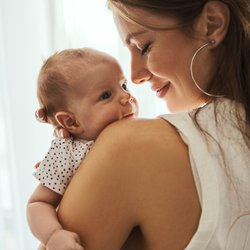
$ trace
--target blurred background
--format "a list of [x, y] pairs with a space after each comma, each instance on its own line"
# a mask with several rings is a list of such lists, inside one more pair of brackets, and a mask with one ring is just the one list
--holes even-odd
[[[112, 19], [112, 15], [107, 8], [105, 0], [93, 0], [89, 1], [73, 0], [0, 0], [0, 250], [33, 250], [37, 248], [38, 242], [29, 231], [26, 220], [26, 203], [37, 182], [32, 175], [35, 163], [43, 158], [53, 138], [53, 128], [48, 125], [39, 123], [34, 119], [34, 113], [38, 106], [36, 95], [36, 79], [43, 60], [56, 51], [67, 48], [86, 47], [92, 47], [110, 53], [119, 60], [128, 79], [130, 79], [129, 70], [129, 54], [119, 39]], [[139, 101], [140, 110], [139, 117], [151, 118], [166, 112], [164, 104], [156, 98], [146, 83], [142, 86], [132, 86], [129, 82], [129, 88]]]

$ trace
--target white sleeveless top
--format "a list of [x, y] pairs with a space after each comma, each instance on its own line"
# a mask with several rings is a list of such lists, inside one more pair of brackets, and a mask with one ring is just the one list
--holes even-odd
[[[236, 126], [235, 109], [234, 102], [223, 98], [216, 100], [216, 105], [218, 112], [214, 113], [215, 107], [215, 103], [211, 103], [202, 108], [198, 116], [198, 120], [201, 127], [210, 134], [206, 136], [195, 126], [190, 113], [180, 113], [160, 116], [169, 121], [172, 125], [176, 127], [183, 140], [188, 146], [191, 165], [202, 209], [202, 211], [197, 231], [188, 245], [185, 250], [194, 250], [250, 250], [250, 151], [246, 145], [242, 136]], [[244, 112], [240, 113], [244, 118]]]

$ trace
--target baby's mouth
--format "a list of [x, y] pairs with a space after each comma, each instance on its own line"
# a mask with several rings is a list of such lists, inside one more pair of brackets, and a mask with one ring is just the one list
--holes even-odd
[[123, 119], [128, 118], [134, 118], [135, 116], [135, 115], [132, 111], [132, 113], [127, 114], [123, 116]]

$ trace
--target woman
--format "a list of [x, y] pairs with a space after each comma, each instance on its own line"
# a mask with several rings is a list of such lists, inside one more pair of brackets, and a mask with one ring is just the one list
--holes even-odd
[[139, 84], [149, 81], [157, 95], [165, 101], [168, 108], [173, 113], [154, 120], [127, 120], [117, 122], [111, 125], [102, 132], [91, 151], [73, 179], [64, 196], [59, 209], [59, 218], [66, 229], [77, 232], [80, 236], [85, 249], [145, 249], [149, 250], [202, 249], [250, 249], [250, 172], [249, 168], [250, 156], [250, 9], [250, 1], [240, 0], [209, 1], [205, 0], [159, 1], [127, 0], [109, 0], [108, 3], [121, 37], [131, 54], [131, 76], [134, 83]]

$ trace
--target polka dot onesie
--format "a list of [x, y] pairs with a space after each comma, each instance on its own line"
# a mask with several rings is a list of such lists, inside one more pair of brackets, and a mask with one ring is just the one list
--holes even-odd
[[40, 164], [40, 165], [33, 175], [45, 186], [57, 193], [63, 195], [65, 191], [67, 186], [83, 160], [93, 144], [93, 141], [89, 141], [70, 138], [66, 139], [62, 138], [57, 138], [52, 141], [51, 146], [44, 159]]

